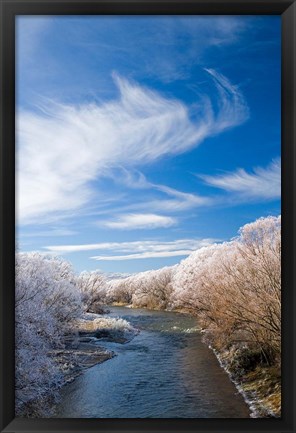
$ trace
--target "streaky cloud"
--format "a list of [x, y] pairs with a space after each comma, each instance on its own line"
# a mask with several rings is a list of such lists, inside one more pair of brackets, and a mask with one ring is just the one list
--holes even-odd
[[176, 250], [178, 251], [174, 251], [152, 252], [148, 252], [133, 254], [126, 255], [104, 256], [97, 256], [89, 257], [92, 259], [99, 261], [116, 261], [129, 260], [140, 259], [161, 258], [170, 257], [187, 256], [191, 254], [193, 250]]
[[200, 176], [208, 185], [225, 190], [226, 191], [237, 195], [242, 199], [259, 199], [268, 200], [279, 199], [281, 196], [281, 163], [279, 158], [274, 160], [265, 168], [260, 167], [254, 168], [253, 172], [248, 172], [241, 168], [237, 169], [235, 172], [214, 176]]
[[17, 159], [17, 216], [22, 224], [30, 223], [41, 224], [47, 215], [69, 215], [105, 193], [94, 189], [93, 182], [115, 167], [136, 167], [140, 164], [152, 163], [161, 158], [186, 152], [195, 147], [207, 138], [239, 124], [248, 119], [248, 110], [241, 92], [223, 76], [212, 70], [207, 70], [217, 86], [218, 110], [214, 111], [213, 104], [206, 95], [202, 99], [201, 112], [198, 118], [193, 122], [190, 117], [190, 110], [183, 102], [164, 96], [153, 90], [148, 89], [115, 74], [114, 79], [119, 91], [119, 98], [108, 102], [67, 105], [51, 101], [47, 105], [36, 111], [19, 110], [16, 119], [16, 135], [18, 148]]
[[128, 170], [122, 167], [120, 169], [110, 175], [114, 181], [124, 185], [131, 189], [153, 190], [161, 193], [161, 197], [142, 202], [138, 202], [128, 205], [124, 210], [140, 210], [149, 209], [155, 211], [169, 211], [177, 212], [194, 208], [213, 204], [213, 199], [211, 198], [193, 193], [184, 192], [165, 185], [153, 183], [147, 180], [144, 174], [138, 170]]
[[177, 219], [167, 216], [152, 214], [126, 214], [118, 216], [116, 220], [97, 223], [109, 228], [115, 229], [130, 230], [146, 229], [165, 228], [169, 227], [173, 225], [177, 224]]
[[211, 76], [214, 79], [220, 98], [218, 98], [218, 106], [219, 108], [212, 126], [212, 135], [216, 134], [233, 127], [245, 122], [249, 117], [249, 108], [238, 86], [234, 85], [224, 76], [213, 69], [210, 69], [204, 68]]
[[170, 241], [152, 240], [148, 240], [124, 242], [108, 242], [89, 244], [65, 245], [53, 245], [44, 247], [49, 253], [58, 254], [71, 253], [96, 250], [99, 251], [111, 251], [114, 253], [131, 253], [129, 254], [148, 252], [154, 253], [155, 252], [162, 252], [186, 250], [193, 251], [197, 249], [211, 244], [217, 241], [217, 239], [207, 238], [203, 239], [181, 239]]

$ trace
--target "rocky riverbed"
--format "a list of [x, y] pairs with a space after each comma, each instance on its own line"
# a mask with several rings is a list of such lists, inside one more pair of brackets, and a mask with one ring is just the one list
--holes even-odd
[[72, 330], [65, 338], [65, 348], [53, 350], [51, 353], [63, 374], [65, 379], [64, 384], [71, 382], [85, 369], [110, 359], [115, 355], [114, 351], [108, 350], [100, 346], [100, 341], [105, 341], [123, 344], [129, 342], [139, 332], [134, 328], [125, 320], [117, 318], [107, 318], [91, 313], [86, 313], [82, 318], [78, 319], [72, 323]]

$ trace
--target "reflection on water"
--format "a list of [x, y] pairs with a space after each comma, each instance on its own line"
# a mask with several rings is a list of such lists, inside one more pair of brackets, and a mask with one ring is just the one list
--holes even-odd
[[251, 412], [236, 389], [218, 363], [214, 355], [201, 341], [201, 337], [197, 330], [195, 319], [185, 315], [167, 312], [160, 312], [119, 307], [111, 307], [111, 316], [125, 318], [141, 331], [131, 342], [123, 345], [99, 341], [101, 346], [114, 350], [119, 355], [112, 359], [88, 369], [80, 377], [62, 390], [62, 401], [57, 410], [56, 417], [85, 418], [226, 418], [247, 418]]

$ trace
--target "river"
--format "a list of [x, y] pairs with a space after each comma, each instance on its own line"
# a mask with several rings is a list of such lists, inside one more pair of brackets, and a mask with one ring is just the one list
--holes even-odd
[[187, 315], [177, 313], [120, 307], [111, 307], [110, 317], [122, 317], [141, 331], [130, 343], [122, 344], [99, 341], [99, 345], [116, 352], [117, 356], [105, 362], [88, 369], [72, 383], [62, 389], [62, 399], [55, 416], [61, 418], [249, 418], [250, 412], [242, 397], [219, 364], [214, 354], [201, 340], [201, 335], [198, 331], [195, 319]]

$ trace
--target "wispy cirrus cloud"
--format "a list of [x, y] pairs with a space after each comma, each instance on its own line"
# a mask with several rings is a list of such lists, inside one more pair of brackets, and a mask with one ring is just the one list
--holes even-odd
[[[248, 118], [248, 110], [241, 92], [224, 77], [213, 70], [207, 70], [215, 82], [218, 98], [217, 111], [207, 96], [202, 97], [200, 116], [192, 122], [189, 108], [183, 102], [165, 97], [157, 92], [146, 88], [115, 75], [114, 79], [119, 91], [118, 99], [102, 103], [67, 105], [51, 102], [37, 112], [21, 111], [17, 113], [17, 142], [18, 146], [17, 169], [17, 201], [18, 217], [22, 223], [42, 223], [44, 215], [65, 214], [81, 208], [91, 201], [94, 196], [92, 182], [118, 166], [132, 167], [153, 162], [165, 156], [184, 153], [199, 144], [208, 137], [240, 124]], [[104, 196], [103, 191], [95, 190], [96, 197]]]
[[[44, 249], [53, 254], [59, 254], [72, 253], [86, 251], [103, 251], [106, 253], [102, 257], [106, 258], [101, 260], [112, 260], [115, 256], [114, 260], [126, 260], [124, 259], [116, 259], [116, 257], [128, 257], [125, 259], [132, 259], [136, 255], [134, 258], [165, 257], [188, 255], [193, 251], [197, 249], [211, 244], [218, 241], [217, 239], [207, 238], [205, 239], [180, 239], [171, 241], [151, 240], [124, 242], [111, 242], [88, 244], [66, 245], [55, 245], [43, 247]], [[101, 256], [94, 256], [93, 259], [97, 259]], [[110, 252], [107, 257], [106, 252]]]
[[193, 193], [184, 192], [168, 186], [166, 185], [158, 184], [148, 181], [144, 174], [137, 170], [126, 169], [122, 167], [114, 173], [111, 173], [111, 176], [115, 182], [126, 185], [130, 189], [134, 189], [155, 191], [161, 193], [159, 198], [147, 200], [147, 197], [144, 202], [137, 202], [129, 205], [124, 209], [135, 209], [139, 210], [144, 209], [152, 209], [155, 211], [170, 211], [177, 212], [194, 208], [196, 207], [209, 205], [213, 202], [212, 198]]
[[242, 199], [261, 199], [266, 200], [279, 199], [281, 196], [281, 167], [280, 158], [274, 160], [265, 168], [260, 167], [254, 168], [253, 172], [248, 172], [241, 168], [234, 172], [215, 176], [200, 176], [208, 185], [219, 188], [231, 193], [235, 194]]
[[152, 214], [125, 214], [117, 217], [115, 220], [98, 223], [106, 227], [114, 229], [130, 230], [145, 229], [166, 228], [176, 224], [178, 219], [167, 216]]
[[[246, 17], [242, 18], [237, 16], [180, 16], [173, 19], [172, 21], [171, 17], [164, 17], [154, 20], [152, 31], [146, 35], [144, 44], [139, 47], [135, 47], [134, 40], [137, 40], [137, 34], [130, 40], [128, 56], [132, 54], [138, 59], [142, 59], [135, 66], [136, 69], [145, 70], [145, 75], [148, 74], [167, 83], [182, 79], [186, 79], [190, 74], [188, 70], [188, 65], [197, 65], [204, 64], [206, 54], [210, 48], [228, 46], [236, 43], [249, 27]], [[183, 41], [181, 50], [177, 48], [181, 40]], [[157, 51], [153, 48], [157, 46]], [[149, 60], [147, 63], [147, 56]]]
[[198, 195], [198, 194], [189, 193], [180, 191], [170, 187], [163, 185], [154, 185], [154, 188], [159, 191], [162, 192], [171, 197], [170, 199], [155, 199], [148, 203], [148, 206], [154, 209], [162, 209], [165, 211], [172, 211], [177, 212], [211, 204], [212, 200], [211, 198]]
[[212, 131], [211, 135], [217, 134], [227, 129], [231, 128], [244, 122], [249, 118], [249, 108], [238, 86], [234, 85], [224, 76], [213, 69], [210, 69], [204, 68], [211, 76], [215, 82], [219, 94], [219, 98], [217, 98], [218, 107], [219, 107], [214, 121], [212, 127]]
[[125, 255], [103, 256], [97, 256], [89, 257], [92, 259], [99, 261], [121, 261], [125, 260], [144, 259], [157, 258], [176, 257], [189, 256], [192, 252], [192, 250], [176, 250], [178, 251], [174, 251], [152, 252], [148, 252], [132, 254]]
[[[165, 242], [161, 243], [145, 241], [140, 245], [131, 245], [134, 243], [130, 243], [130, 254], [103, 255], [99, 255], [90, 257], [92, 259], [99, 261], [123, 261], [127, 260], [159, 258], [174, 257], [178, 257], [190, 255], [192, 252], [202, 247], [210, 245], [216, 241], [215, 239], [206, 239], [196, 240], [185, 239], [169, 242]], [[140, 246], [140, 252], [134, 252], [139, 251]], [[119, 249], [116, 251], [120, 251], [120, 247]]]

